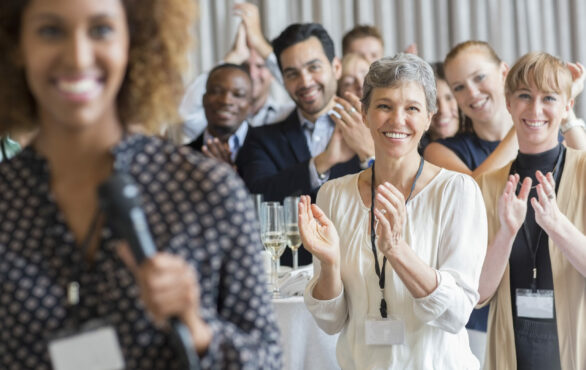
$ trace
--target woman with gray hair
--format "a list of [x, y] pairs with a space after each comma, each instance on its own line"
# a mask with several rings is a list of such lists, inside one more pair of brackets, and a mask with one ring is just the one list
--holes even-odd
[[305, 290], [305, 303], [321, 328], [329, 334], [341, 332], [337, 345], [337, 361], [343, 369], [387, 368], [394, 369], [477, 369], [480, 365], [469, 349], [465, 324], [478, 298], [478, 281], [486, 248], [487, 228], [485, 208], [479, 188], [471, 177], [437, 167], [422, 160], [417, 150], [420, 138], [429, 126], [435, 110], [436, 94], [434, 76], [430, 66], [416, 55], [399, 54], [392, 58], [384, 58], [372, 63], [364, 84], [362, 116], [372, 135], [375, 145], [376, 161], [372, 167], [359, 173], [327, 182], [319, 191], [316, 205], [311, 205], [309, 197], [303, 196], [299, 208], [299, 225], [304, 245], [314, 256], [315, 275]]

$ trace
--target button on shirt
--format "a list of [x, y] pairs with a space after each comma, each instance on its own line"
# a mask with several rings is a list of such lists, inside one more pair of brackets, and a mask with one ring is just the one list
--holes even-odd
[[[176, 353], [167, 332], [154, 324], [139, 298], [139, 290], [132, 275], [116, 253], [117, 242], [106, 225], [100, 231], [101, 241], [90, 267], [79, 270], [72, 267], [86, 265], [80, 249], [50, 189], [51, 174], [47, 161], [28, 146], [16, 157], [0, 164], [0, 369], [51, 369], [47, 343], [77, 315], [80, 324], [95, 319], [106, 321], [114, 327], [121, 346], [127, 369], [179, 369]], [[242, 182], [230, 167], [194, 153], [188, 148], [178, 148], [157, 138], [134, 135], [122, 140], [113, 150], [114, 169], [128, 172], [134, 179], [141, 192], [143, 207], [154, 241], [159, 250], [181, 256], [196, 271], [200, 289], [200, 314], [213, 330], [212, 342], [200, 362], [203, 369], [280, 369], [282, 365], [278, 331], [264, 272], [258, 228], [252, 202]], [[74, 317], [66, 302], [66, 286], [73, 278], [80, 283], [80, 300]]]

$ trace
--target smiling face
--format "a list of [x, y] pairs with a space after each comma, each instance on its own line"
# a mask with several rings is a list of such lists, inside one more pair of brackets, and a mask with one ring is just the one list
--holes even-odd
[[336, 58], [330, 63], [326, 56], [319, 40], [313, 36], [285, 49], [281, 54], [280, 58], [285, 88], [300, 110], [304, 117], [313, 122], [320, 116], [326, 113], [334, 104], [333, 97], [336, 91], [337, 83], [341, 73], [340, 61]]
[[522, 153], [529, 154], [541, 153], [554, 148], [558, 145], [558, 135], [559, 127], [563, 119], [567, 117], [568, 112], [573, 104], [565, 95], [550, 91], [549, 92], [540, 90], [532, 82], [527, 86], [521, 86], [507, 97], [507, 107], [512, 117], [517, 134], [519, 145], [519, 149]]
[[245, 63], [249, 70], [250, 76], [252, 80], [252, 97], [254, 101], [259, 100], [263, 102], [266, 101], [270, 91], [270, 87], [273, 79], [272, 75], [263, 58], [253, 49], [251, 49], [249, 58]]
[[430, 132], [433, 139], [444, 138], [450, 137], [455, 135], [459, 128], [459, 123], [458, 106], [456, 100], [449, 87], [446, 81], [441, 79], [436, 79], [437, 95], [437, 105], [438, 109], [437, 113], [433, 116], [430, 128]]
[[50, 1], [32, 0], [23, 12], [21, 30], [20, 55], [30, 90], [36, 101], [41, 122], [61, 125], [63, 127], [76, 130], [103, 120], [117, 121], [116, 97], [125, 76], [128, 58], [129, 38], [125, 11], [120, 0], [54, 0]]
[[471, 47], [463, 51], [444, 65], [446, 78], [461, 110], [475, 123], [490, 123], [505, 107], [504, 83], [508, 69], [504, 63], [497, 64], [490, 57], [486, 51], [478, 47]]
[[376, 157], [381, 158], [385, 156], [400, 158], [410, 155], [417, 155], [417, 148], [421, 137], [430, 125], [432, 113], [427, 110], [425, 93], [422, 86], [415, 82], [404, 82], [395, 87], [387, 88], [376, 88], [372, 89], [370, 104], [363, 111], [363, 120], [369, 128], [375, 144]]
[[208, 123], [208, 130], [216, 137], [227, 140], [229, 136], [236, 131], [247, 117], [250, 111], [252, 92], [251, 80], [244, 71], [234, 68], [221, 68], [213, 72], [209, 75], [206, 87], [206, 92], [203, 97], [203, 105]]

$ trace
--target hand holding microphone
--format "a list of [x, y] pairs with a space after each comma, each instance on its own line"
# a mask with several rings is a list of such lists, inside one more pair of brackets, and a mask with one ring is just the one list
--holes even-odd
[[135, 276], [140, 289], [143, 302], [156, 321], [160, 322], [168, 319], [171, 327], [172, 339], [186, 369], [199, 369], [199, 361], [195, 350], [203, 354], [209, 345], [212, 336], [211, 329], [199, 316], [199, 287], [194, 269], [181, 258], [167, 253], [157, 253], [156, 249], [149, 230], [145, 215], [141, 207], [139, 191], [129, 175], [116, 172], [98, 189], [100, 203], [116, 236], [128, 242], [120, 251], [120, 256]]

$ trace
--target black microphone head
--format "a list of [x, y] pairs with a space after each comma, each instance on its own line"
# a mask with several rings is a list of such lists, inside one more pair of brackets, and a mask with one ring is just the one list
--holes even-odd
[[151, 256], [157, 251], [149, 231], [146, 217], [142, 211], [140, 193], [139, 189], [130, 175], [126, 173], [118, 172], [114, 172], [106, 181], [99, 186], [98, 193], [100, 207], [105, 213], [108, 219], [108, 223], [113, 231], [115, 237], [126, 240], [129, 244], [133, 254], [138, 263]]

